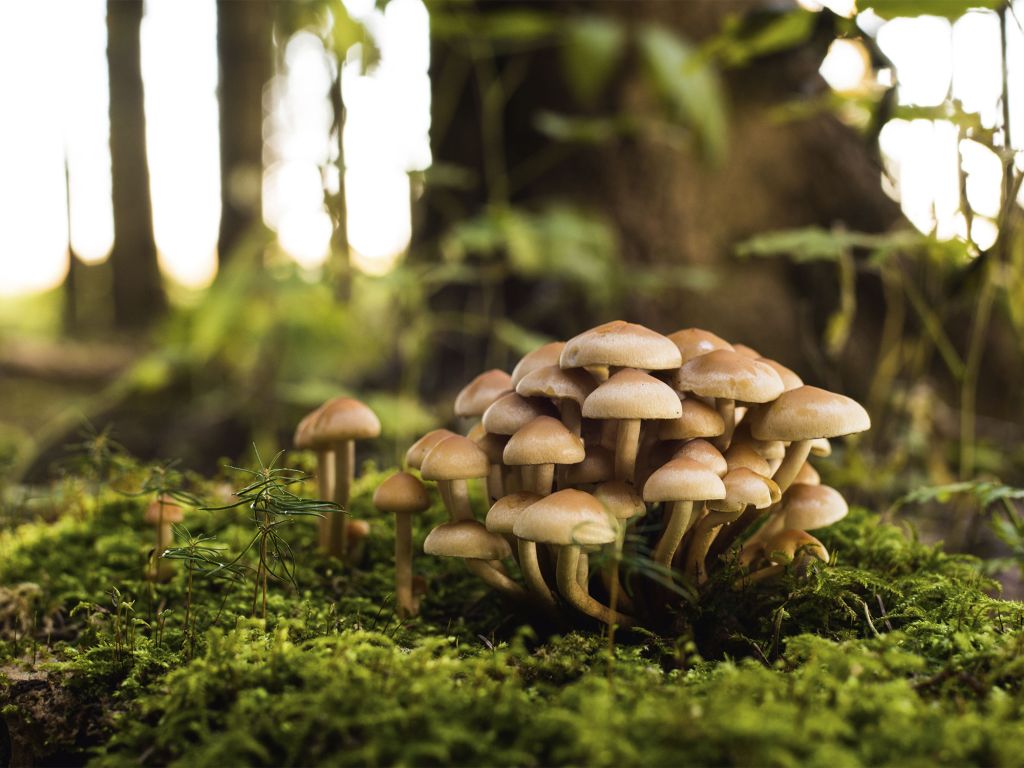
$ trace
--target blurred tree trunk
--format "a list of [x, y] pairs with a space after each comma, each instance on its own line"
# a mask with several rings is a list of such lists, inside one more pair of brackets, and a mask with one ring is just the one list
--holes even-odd
[[162, 314], [166, 306], [154, 238], [147, 158], [144, 101], [140, 54], [140, 29], [143, 16], [143, 0], [107, 0], [108, 62], [110, 105], [110, 133], [114, 243], [110, 259], [112, 271], [114, 316], [115, 327], [122, 329], [134, 329], [146, 326]]
[[[437, 36], [432, 41], [432, 149], [436, 167], [462, 168], [479, 183], [471, 187], [427, 187], [419, 243], [430, 244], [455, 219], [477, 214], [493, 196], [495, 154], [487, 144], [500, 131], [508, 203], [530, 206], [544, 200], [563, 199], [597, 212], [615, 228], [623, 259], [631, 265], [676, 263], [712, 267], [719, 276], [718, 287], [704, 294], [682, 288], [626, 297], [620, 314], [667, 332], [690, 324], [706, 327], [797, 365], [801, 360], [801, 348], [821, 330], [807, 320], [819, 316], [835, 297], [835, 278], [809, 291], [783, 262], [737, 262], [733, 257], [734, 245], [753, 234], [783, 228], [844, 223], [851, 229], [880, 232], [901, 219], [899, 207], [883, 193], [875, 148], [828, 112], [780, 122], [771, 111], [789, 99], [808, 101], [827, 87], [816, 71], [834, 35], [826, 28], [805, 46], [752, 60], [747, 66], [723, 73], [728, 115], [727, 155], [717, 167], [704, 162], [696, 150], [653, 130], [588, 145], [560, 145], [537, 130], [536, 117], [543, 111], [587, 117], [657, 115], [659, 100], [634, 46], [630, 46], [600, 104], [582, 109], [565, 83], [558, 46], [524, 46], [493, 59], [479, 54], [486, 44]], [[715, 0], [608, 2], [514, 3], [567, 19], [576, 14], [600, 14], [617, 20], [626, 31], [654, 22], [695, 43], [718, 32], [729, 14], [762, 10], [764, 0]], [[563, 338], [606, 318], [588, 317], [580, 299], [568, 293], [523, 320], [534, 330]], [[504, 307], [529, 307], [536, 286], [513, 285], [505, 290]], [[506, 100], [499, 127], [481, 121], [481, 112], [496, 91]], [[477, 13], [508, 10], [510, 4], [477, 3]], [[440, 2], [434, 7], [455, 14], [466, 5]]]
[[217, 0], [217, 45], [220, 71], [219, 92], [221, 186], [222, 209], [218, 243], [219, 263], [225, 266], [242, 236], [262, 219], [263, 130], [264, 115], [264, 88], [273, 75], [273, 40], [274, 4], [268, 0]]

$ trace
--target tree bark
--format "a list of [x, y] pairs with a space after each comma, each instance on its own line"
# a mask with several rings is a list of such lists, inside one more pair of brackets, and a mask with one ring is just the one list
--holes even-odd
[[233, 250], [248, 231], [262, 221], [263, 128], [266, 111], [264, 105], [264, 88], [273, 75], [273, 39], [274, 5], [267, 0], [217, 0], [217, 43], [220, 71], [219, 94], [221, 185], [222, 208], [218, 242], [219, 263], [222, 267], [230, 260]]
[[147, 326], [162, 314], [166, 307], [153, 232], [149, 177], [147, 158], [144, 101], [140, 54], [140, 28], [143, 15], [143, 0], [107, 0], [108, 64], [110, 99], [110, 133], [114, 243], [110, 258], [113, 276], [114, 323], [118, 329], [129, 330]]

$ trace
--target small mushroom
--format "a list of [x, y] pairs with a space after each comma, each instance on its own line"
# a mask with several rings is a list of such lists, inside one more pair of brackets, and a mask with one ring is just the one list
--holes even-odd
[[507, 436], [490, 434], [485, 431], [477, 437], [471, 438], [487, 456], [489, 463], [489, 472], [486, 480], [487, 492], [491, 503], [505, 495], [509, 491], [508, 487], [511, 474], [508, 467], [503, 463], [503, 452], [509, 440]]
[[805, 531], [793, 530], [783, 530], [773, 536], [765, 542], [762, 549], [765, 556], [771, 564], [739, 579], [733, 585], [734, 589], [778, 577], [785, 572], [787, 568], [792, 568], [799, 574], [803, 574], [814, 559], [827, 564], [830, 558], [828, 551], [818, 539]]
[[520, 381], [533, 371], [539, 368], [552, 365], [558, 365], [561, 352], [566, 343], [560, 341], [556, 341], [545, 344], [525, 355], [515, 366], [511, 375], [511, 383], [513, 388], [517, 387]]
[[561, 419], [567, 428], [577, 436], [581, 434], [582, 415], [581, 411], [582, 405], [586, 398], [597, 386], [592, 376], [580, 369], [563, 369], [556, 365], [536, 369], [522, 378], [516, 386], [516, 392], [525, 397], [543, 397], [553, 400], [559, 409]]
[[296, 428], [292, 442], [297, 450], [313, 450], [316, 456], [317, 464], [317, 474], [318, 494], [321, 500], [332, 500], [334, 493], [334, 466], [332, 453], [328, 446], [319, 443], [315, 432], [316, 422], [322, 409], [318, 408], [304, 416]]
[[486, 454], [470, 439], [457, 435], [452, 435], [438, 442], [425, 456], [421, 468], [421, 474], [424, 479], [437, 481], [442, 490], [441, 494], [446, 503], [449, 514], [454, 521], [474, 519], [468, 493], [467, 480], [487, 477], [489, 470], [489, 463]]
[[728, 464], [722, 453], [708, 441], [703, 439], [694, 439], [686, 443], [675, 451], [672, 458], [683, 458], [692, 460], [703, 465], [720, 477], [724, 476], [728, 470]]
[[492, 403], [504, 395], [512, 391], [513, 387], [510, 375], [504, 371], [497, 369], [492, 369], [477, 376], [459, 392], [454, 404], [454, 411], [457, 416], [467, 418], [480, 417]]
[[632, 601], [622, 589], [618, 573], [628, 526], [631, 520], [644, 516], [647, 510], [643, 499], [632, 486], [622, 481], [612, 480], [601, 484], [594, 490], [594, 497], [617, 522], [617, 530], [612, 559], [606, 560], [602, 572], [602, 578], [609, 595], [610, 607], [614, 610], [619, 604], [627, 611], [632, 610]]
[[457, 434], [447, 429], [433, 429], [410, 446], [405, 455], [405, 459], [407, 466], [420, 470], [424, 458], [427, 452], [443, 439]]
[[160, 559], [163, 553], [171, 545], [173, 537], [172, 524], [183, 522], [183, 513], [181, 507], [169, 497], [161, 495], [147, 506], [144, 520], [155, 528], [155, 546], [153, 552], [153, 569], [149, 577], [155, 581], [166, 580], [172, 571], [171, 563]]
[[674, 369], [680, 367], [681, 359], [678, 348], [666, 337], [641, 325], [620, 321], [613, 321], [584, 332], [566, 342], [560, 356], [559, 364], [561, 368], [609, 367], [609, 373], [614, 374], [613, 368], [631, 368], [645, 371]]
[[511, 550], [506, 540], [501, 536], [490, 532], [479, 521], [463, 519], [441, 524], [430, 532], [424, 542], [424, 554], [445, 557], [455, 557], [464, 559], [469, 570], [492, 588], [516, 600], [528, 599], [528, 593], [518, 584], [492, 566], [490, 561], [498, 561], [511, 556]]
[[669, 339], [675, 343], [680, 352], [682, 365], [692, 358], [714, 351], [718, 349], [733, 350], [733, 346], [724, 339], [711, 332], [696, 328], [686, 328], [668, 335]]
[[[524, 511], [543, 497], [535, 493], [521, 492], [508, 495], [493, 504], [487, 515], [485, 524], [488, 531], [506, 536], [514, 536], [515, 523]], [[539, 564], [536, 542], [518, 539], [516, 543], [520, 568], [529, 591], [543, 604], [553, 608], [558, 604], [545, 580]]]
[[386, 479], [376, 490], [373, 496], [373, 504], [380, 512], [395, 514], [395, 586], [396, 602], [400, 616], [404, 618], [417, 615], [419, 606], [413, 594], [412, 543], [412, 516], [421, 513], [430, 507], [430, 502], [425, 488], [419, 480], [406, 472], [399, 472]]
[[643, 501], [668, 503], [666, 526], [656, 546], [652, 560], [669, 569], [675, 554], [693, 518], [694, 502], [724, 498], [726, 491], [722, 479], [705, 465], [691, 459], [677, 458], [670, 461], [652, 474], [643, 487]]
[[[532, 491], [541, 496], [550, 494], [553, 486], [555, 466], [578, 464], [584, 460], [585, 452], [582, 440], [555, 418], [540, 415], [518, 431], [508, 440], [502, 456], [506, 465], [523, 467], [524, 477], [533, 476]], [[527, 468], [533, 471], [529, 474], [525, 473]]]

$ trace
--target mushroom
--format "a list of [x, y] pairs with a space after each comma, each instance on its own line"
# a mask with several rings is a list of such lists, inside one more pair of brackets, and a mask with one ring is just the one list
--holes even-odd
[[424, 479], [437, 481], [450, 516], [455, 521], [474, 519], [468, 493], [467, 480], [487, 477], [489, 470], [489, 463], [486, 454], [470, 439], [457, 435], [452, 435], [440, 441], [426, 453], [421, 468], [421, 474]]
[[352, 398], [337, 397], [322, 405], [314, 426], [317, 443], [330, 445], [334, 453], [335, 467], [334, 478], [335, 486], [333, 499], [341, 509], [325, 518], [329, 527], [329, 534], [327, 538], [327, 552], [345, 561], [347, 547], [347, 527], [345, 521], [345, 511], [348, 505], [355, 469], [355, 441], [379, 436], [381, 428], [378, 418], [366, 405]]
[[758, 453], [751, 444], [743, 442], [734, 442], [724, 454], [729, 472], [742, 466], [762, 476], [770, 477], [771, 469], [768, 461]]
[[703, 439], [695, 439], [686, 443], [674, 452], [672, 458], [683, 458], [692, 460], [703, 465], [720, 477], [724, 476], [728, 470], [728, 464], [722, 453], [709, 442]]
[[478, 436], [471, 438], [487, 456], [489, 464], [489, 470], [486, 481], [488, 497], [491, 503], [505, 495], [507, 491], [509, 471], [503, 462], [503, 452], [509, 439], [507, 436], [490, 434], [485, 431]]
[[566, 343], [559, 341], [554, 341], [546, 344], [534, 350], [521, 358], [514, 368], [511, 375], [511, 384], [513, 389], [517, 387], [519, 382], [527, 375], [538, 368], [559, 364], [560, 354]]
[[586, 398], [597, 386], [591, 375], [580, 369], [562, 369], [557, 364], [536, 369], [523, 377], [516, 386], [516, 392], [525, 397], [544, 397], [555, 401], [560, 413], [561, 419], [565, 426], [577, 436], [581, 435], [582, 405]]
[[694, 398], [684, 398], [681, 402], [682, 413], [679, 418], [659, 422], [657, 433], [658, 438], [663, 441], [686, 440], [717, 437], [723, 434], [725, 426], [722, 416], [714, 409]]
[[733, 585], [734, 589], [777, 577], [786, 571], [787, 567], [794, 567], [798, 573], [804, 573], [813, 559], [828, 563], [830, 557], [828, 551], [818, 539], [805, 531], [793, 530], [782, 530], [764, 543], [762, 550], [771, 564], [739, 579]]
[[593, 444], [586, 446], [586, 456], [582, 462], [567, 466], [565, 474], [565, 482], [572, 486], [582, 486], [600, 483], [610, 480], [614, 477], [614, 453], [600, 445]]
[[172, 524], [183, 522], [183, 513], [181, 507], [170, 498], [165, 495], [161, 495], [147, 506], [144, 520], [155, 528], [155, 546], [153, 552], [153, 569], [149, 577], [155, 581], [166, 580], [172, 572], [171, 562], [160, 560], [162, 554], [171, 545], [173, 537]]
[[820, 485], [820, 475], [811, 464], [808, 460], [801, 467], [794, 479], [793, 486], [798, 485]]
[[477, 376], [458, 393], [454, 405], [454, 411], [456, 416], [467, 418], [480, 417], [491, 404], [504, 395], [512, 391], [513, 387], [510, 374], [498, 369], [492, 369]]
[[424, 542], [424, 554], [446, 557], [456, 557], [464, 559], [469, 570], [491, 587], [515, 600], [525, 600], [528, 594], [521, 586], [490, 565], [490, 561], [498, 561], [511, 556], [511, 550], [508, 543], [502, 536], [489, 532], [482, 523], [471, 519], [464, 519], [441, 524], [430, 532]]
[[732, 347], [734, 351], [746, 357], [753, 359], [761, 359], [763, 356], [755, 349], [747, 345], [740, 343], [733, 343]]
[[616, 535], [616, 524], [592, 495], [573, 489], [565, 489], [544, 498], [527, 507], [515, 522], [514, 534], [521, 539], [558, 545], [559, 549], [556, 569], [556, 578], [559, 591], [572, 606], [604, 623], [631, 626], [634, 622], [632, 618], [606, 606], [589, 595], [580, 585], [578, 579], [579, 564], [582, 546], [599, 546], [614, 542]]
[[414, 443], [406, 452], [405, 459], [407, 466], [420, 470], [424, 458], [427, 452], [443, 439], [457, 434], [447, 429], [433, 429]]
[[484, 412], [482, 422], [486, 432], [499, 435], [512, 435], [539, 415], [556, 416], [557, 412], [554, 406], [546, 400], [535, 398], [526, 398], [513, 392], [499, 398]]
[[687, 554], [685, 571], [695, 576], [698, 583], [704, 583], [708, 577], [705, 563], [708, 551], [720, 526], [736, 520], [748, 505], [758, 509], [765, 509], [771, 506], [773, 495], [769, 485], [771, 480], [745, 467], [739, 467], [728, 472], [722, 480], [725, 487], [725, 497], [718, 501], [708, 501], [709, 512], [696, 524]]
[[759, 357], [756, 360], [772, 367], [779, 376], [783, 383], [784, 387], [784, 391], [786, 391], [800, 387], [805, 384], [802, 380], [795, 372], [778, 362], [769, 358]]
[[396, 602], [400, 617], [405, 618], [418, 614], [419, 605], [413, 594], [412, 545], [412, 516], [428, 509], [430, 504], [426, 489], [418, 479], [406, 472], [398, 472], [387, 479], [377, 488], [373, 496], [373, 504], [380, 512], [395, 514], [395, 588]]
[[655, 548], [652, 559], [666, 568], [671, 568], [673, 558], [693, 518], [694, 502], [724, 498], [726, 491], [722, 479], [705, 465], [688, 458], [677, 458], [670, 461], [652, 474], [645, 484], [643, 490], [643, 499], [647, 502], [668, 502], [666, 526]]
[[627, 530], [630, 520], [644, 516], [647, 511], [643, 498], [638, 495], [632, 486], [622, 481], [612, 480], [601, 484], [594, 490], [594, 497], [617, 522], [617, 530], [612, 559], [606, 562], [602, 572], [602, 578], [609, 595], [610, 607], [614, 610], [619, 603], [627, 610], [631, 610], [632, 602], [621, 588], [618, 573]]
[[642, 370], [668, 370], [678, 368], [681, 364], [679, 350], [668, 338], [641, 325], [619, 321], [612, 321], [578, 335], [567, 342], [560, 355], [559, 365], [563, 368], [578, 368], [596, 366], [607, 366], [611, 368], [632, 368]]
[[583, 406], [583, 416], [589, 418], [618, 420], [618, 426], [615, 455], [615, 478], [630, 482], [634, 481], [641, 422], [645, 419], [678, 419], [682, 414], [682, 407], [678, 395], [665, 383], [641, 371], [627, 368], [617, 372], [593, 391], [586, 399]]
[[780, 506], [766, 523], [751, 537], [750, 541], [764, 541], [784, 529], [809, 531], [829, 526], [845, 517], [848, 513], [848, 505], [840, 493], [829, 486], [817, 484], [804, 484], [794, 483], [789, 489]]
[[[532, 476], [532, 491], [541, 496], [550, 494], [553, 486], [555, 465], [570, 465], [582, 462], [586, 456], [583, 441], [556, 419], [546, 416], [539, 416], [520, 429], [508, 440], [503, 453], [504, 463], [511, 466], [522, 466], [524, 477]], [[533, 469], [528, 475], [526, 468]]]
[[[514, 536], [514, 525], [525, 509], [543, 498], [535, 493], [523, 492], [507, 495], [493, 504], [487, 515], [485, 524], [488, 531], [507, 536]], [[538, 559], [536, 542], [519, 539], [516, 543], [520, 568], [529, 591], [539, 599], [541, 603], [553, 607], [557, 605], [555, 598], [547, 584], [542, 573]]]
[[[333, 456], [329, 448], [318, 443], [315, 431], [316, 421], [320, 414], [321, 409], [317, 408], [303, 417], [296, 428], [292, 442], [297, 450], [313, 450], [316, 456], [317, 464], [317, 474], [318, 494], [321, 500], [329, 500], [333, 498], [334, 473]], [[327, 542], [321, 541], [322, 546]]]
[[696, 328], [686, 328], [667, 335], [679, 349], [682, 364], [693, 358], [718, 349], [733, 350], [733, 346], [728, 342], [715, 334], [708, 331]]
[[735, 422], [735, 405], [737, 400], [746, 403], [763, 403], [775, 400], [784, 390], [783, 381], [771, 366], [732, 351], [721, 349], [693, 358], [681, 366], [675, 377], [675, 385], [678, 390], [715, 398], [715, 404], [725, 423], [725, 430], [716, 443], [722, 451], [731, 443]]

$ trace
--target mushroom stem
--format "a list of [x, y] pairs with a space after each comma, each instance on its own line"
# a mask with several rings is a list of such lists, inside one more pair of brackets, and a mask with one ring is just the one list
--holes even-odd
[[720, 527], [726, 523], [736, 519], [742, 513], [715, 511], [711, 511], [696, 524], [693, 537], [688, 548], [685, 565], [685, 572], [695, 576], [700, 585], [707, 580], [706, 558], [711, 545]]
[[615, 479], [632, 483], [634, 478], [641, 423], [641, 419], [623, 419], [618, 421], [615, 455]]
[[560, 548], [556, 569], [558, 589], [570, 604], [582, 612], [606, 624], [616, 624], [626, 627], [631, 626], [635, 623], [633, 618], [611, 609], [590, 596], [581, 588], [577, 580], [578, 567], [581, 551], [579, 545], [565, 545]]
[[570, 398], [563, 398], [558, 401], [558, 405], [561, 421], [577, 437], [581, 436], [582, 420], [581, 406], [578, 402]]
[[474, 559], [466, 559], [467, 566], [471, 572], [492, 588], [516, 600], [524, 600], [528, 599], [528, 593], [518, 584], [495, 569], [484, 560]]
[[396, 513], [395, 546], [395, 589], [396, 601], [399, 613], [403, 619], [418, 614], [418, 604], [412, 590], [412, 524], [411, 515], [407, 512]]
[[344, 561], [346, 557], [348, 547], [346, 517], [354, 473], [355, 455], [355, 444], [353, 440], [343, 440], [336, 445], [334, 453], [335, 477], [334, 501], [342, 508], [330, 515], [330, 532], [328, 546], [328, 553]]
[[519, 565], [528, 589], [531, 593], [539, 598], [543, 604], [554, 607], [558, 604], [546, 582], [541, 571], [538, 558], [536, 542], [519, 539], [518, 544]]
[[[317, 466], [317, 475], [318, 495], [321, 500], [332, 500], [334, 495], [334, 459], [332, 450], [316, 450]], [[318, 519], [318, 542], [320, 549], [327, 551], [330, 533], [331, 516]]]
[[585, 552], [581, 552], [579, 559], [578, 557], [576, 580], [580, 587], [585, 593], [589, 594], [589, 579], [590, 575], [589, 562], [589, 554]]
[[475, 520], [469, 498], [467, 481], [463, 479], [447, 480], [447, 483], [450, 505], [449, 511], [454, 521], [463, 520]]
[[752, 573], [740, 577], [733, 582], [732, 586], [734, 590], [738, 590], [744, 587], [752, 585], [781, 575], [785, 572], [786, 566], [781, 564], [777, 564], [762, 568]]
[[552, 491], [554, 480], [554, 464], [543, 464], [532, 467], [533, 479], [535, 493], [542, 496], [550, 495]]
[[504, 496], [504, 480], [501, 465], [495, 464], [491, 464], [486, 482], [488, 495], [492, 503]]
[[772, 477], [782, 493], [785, 493], [792, 484], [809, 455], [811, 447], [811, 440], [793, 441], [788, 448], [784, 458]]
[[721, 416], [724, 422], [724, 430], [723, 434], [714, 439], [713, 443], [722, 453], [730, 446], [735, 427], [735, 400], [723, 398], [716, 398], [715, 403], [716, 409]]
[[671, 503], [668, 521], [654, 551], [653, 560], [666, 568], [671, 568], [673, 558], [690, 524], [693, 514], [693, 501], [676, 501]]

